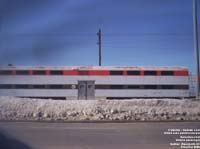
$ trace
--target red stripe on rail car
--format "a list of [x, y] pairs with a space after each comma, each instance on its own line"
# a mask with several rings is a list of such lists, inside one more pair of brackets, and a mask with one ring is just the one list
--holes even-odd
[[12, 73], [12, 75], [16, 75], [16, 70], [13, 70]]
[[93, 76], [106, 76], [110, 75], [110, 74], [109, 70], [90, 70], [89, 72], [88, 70], [88, 75]]
[[[72, 75], [76, 76], [80, 75], [95, 76], [109, 76], [110, 74], [110, 70], [63, 70], [63, 75], [70, 75], [68, 76]], [[178, 70], [174, 71], [174, 76], [189, 76], [189, 72], [186, 70]], [[159, 76], [163, 75], [162, 74], [160, 70], [157, 70], [157, 71], [156, 75]], [[46, 75], [51, 75], [50, 70], [46, 70], [45, 76]], [[123, 74], [120, 74], [126, 76], [127, 74], [127, 70], [123, 70]], [[144, 76], [144, 70], [141, 70], [140, 72], [140, 76]], [[11, 75], [16, 75], [16, 70], [12, 70]], [[29, 71], [29, 75], [33, 75], [33, 70], [27, 70]]]
[[64, 70], [63, 73], [63, 75], [79, 75], [78, 71], [76, 70]]
[[125, 69], [123, 72], [123, 75], [127, 76], [127, 71]]
[[50, 75], [50, 70], [46, 70], [46, 75]]
[[174, 71], [174, 76], [188, 76], [189, 75], [188, 71]]
[[144, 76], [144, 70], [141, 70], [140, 73], [141, 76]]
[[79, 70], [78, 73], [78, 75], [89, 75], [89, 71], [87, 70]]
[[33, 71], [31, 70], [29, 70], [29, 75], [33, 75]]
[[161, 76], [161, 71], [157, 71], [157, 76]]

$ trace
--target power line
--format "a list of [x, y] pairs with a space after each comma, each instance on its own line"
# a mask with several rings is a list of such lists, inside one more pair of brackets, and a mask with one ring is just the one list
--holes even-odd
[[[94, 35], [94, 33], [4, 33], [2, 32], [1, 36], [38, 36], [36, 37], [41, 36], [62, 36], [66, 37], [69, 36], [74, 37], [78, 37], [78, 36], [80, 37], [85, 36], [83, 37], [89, 36], [93, 37]], [[191, 33], [105, 33], [101, 36], [117, 36], [115, 37], [120, 36], [126, 37], [133, 36], [188, 36], [192, 35], [192, 31]]]

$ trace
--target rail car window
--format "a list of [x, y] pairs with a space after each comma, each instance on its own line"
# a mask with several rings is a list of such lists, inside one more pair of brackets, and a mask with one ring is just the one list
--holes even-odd
[[127, 88], [130, 89], [140, 89], [140, 86], [138, 85], [128, 85]]
[[123, 85], [110, 85], [110, 89], [123, 89]]
[[173, 85], [161, 85], [161, 89], [174, 89], [175, 86]]
[[176, 84], [175, 89], [189, 89], [189, 86], [187, 85], [177, 85]]
[[46, 71], [44, 70], [33, 70], [33, 75], [45, 75], [46, 73]]
[[145, 89], [144, 85], [140, 85], [140, 89]]
[[[176, 89], [185, 90], [189, 89], [189, 86], [187, 85], [95, 85], [95, 89], [134, 89], [159, 89], [171, 89], [169, 90]], [[54, 84], [48, 85], [44, 85], [36, 84], [38, 85], [22, 84], [1, 84], [0, 87], [0, 89], [77, 89], [77, 85], [60, 85]]]
[[50, 74], [53, 75], [63, 75], [63, 71], [61, 70], [50, 70]]
[[161, 75], [168, 76], [173, 76], [174, 74], [174, 72], [172, 71], [161, 71]]
[[0, 75], [12, 75], [12, 70], [0, 70]]
[[144, 89], [157, 89], [157, 85], [144, 85]]
[[29, 73], [29, 71], [27, 70], [16, 70], [16, 75], [28, 75]]
[[127, 71], [127, 75], [140, 75], [140, 71]]
[[13, 87], [13, 85], [6, 84], [4, 85], [0, 85], [0, 89], [12, 89]]
[[48, 88], [51, 89], [63, 89], [63, 85], [49, 85]]
[[155, 71], [144, 71], [144, 75], [153, 75], [153, 76], [157, 74], [157, 72]]
[[161, 85], [157, 85], [157, 89], [162, 89], [162, 86]]
[[123, 75], [123, 71], [110, 71], [110, 75]]
[[32, 85], [32, 88], [35, 89], [45, 89], [47, 87], [44, 85]]
[[95, 89], [110, 89], [110, 86], [108, 85], [95, 85]]
[[63, 89], [77, 89], [78, 88], [77, 85], [63, 85]]
[[95, 85], [95, 89], [140, 89], [140, 86], [138, 85]]
[[15, 85], [15, 89], [28, 89], [30, 85]]

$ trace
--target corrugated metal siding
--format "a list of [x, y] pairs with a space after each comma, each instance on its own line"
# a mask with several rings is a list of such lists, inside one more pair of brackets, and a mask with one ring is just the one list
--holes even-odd
[[72, 76], [68, 77], [62, 76], [48, 76], [50, 77], [42, 76], [1, 76], [0, 79], [0, 84], [77, 84], [78, 80], [95, 80], [95, 84], [181, 84], [189, 84], [189, 78], [184, 76], [161, 76], [163, 77], [157, 76], [111, 76], [103, 76], [105, 77], [99, 76]]
[[[189, 92], [186, 90], [95, 90], [95, 93], [96, 97], [187, 97], [189, 96]], [[43, 90], [37, 89], [29, 90], [17, 89], [19, 90], [13, 89], [9, 90], [0, 90], [0, 95], [3, 96], [9, 96], [7, 95], [14, 96], [35, 97], [74, 97], [76, 98], [78, 94], [78, 90], [62, 90], [64, 89], [56, 90]]]

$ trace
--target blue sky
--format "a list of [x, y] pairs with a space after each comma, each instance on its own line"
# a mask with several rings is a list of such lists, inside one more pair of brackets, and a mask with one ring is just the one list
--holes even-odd
[[[0, 0], [0, 65], [6, 65], [10, 63], [14, 65], [54, 65], [58, 66], [79, 65], [98, 65], [98, 54], [97, 37], [96, 33], [100, 27], [102, 30], [102, 65], [143, 66], [185, 66], [194, 72], [193, 18], [192, 6], [192, 0]], [[200, 1], [198, 0], [198, 9], [200, 9]], [[200, 28], [200, 20], [198, 25]]]

